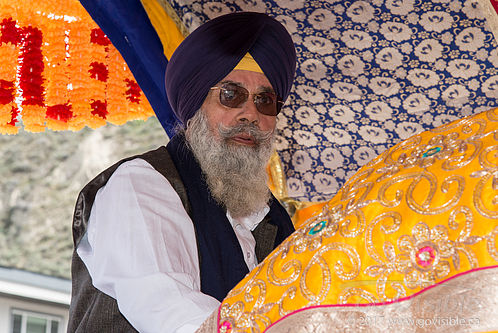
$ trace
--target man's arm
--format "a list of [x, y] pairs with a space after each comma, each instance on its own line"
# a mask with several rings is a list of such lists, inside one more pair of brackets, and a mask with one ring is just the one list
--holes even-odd
[[78, 247], [77, 252], [89, 271], [94, 287], [117, 300], [120, 311], [133, 326], [141, 332], [192, 332], [202, 323], [207, 316], [219, 306], [219, 301], [200, 292], [200, 282], [197, 249], [193, 224], [184, 209], [180, 199], [167, 180], [143, 160], [138, 159], [125, 163], [118, 168], [109, 180], [106, 186], [99, 190], [92, 208], [87, 233]]

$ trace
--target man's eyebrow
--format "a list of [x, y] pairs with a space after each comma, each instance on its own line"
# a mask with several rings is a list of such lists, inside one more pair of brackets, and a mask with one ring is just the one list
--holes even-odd
[[244, 86], [239, 82], [237, 82], [229, 80], [225, 80], [220, 82], [221, 85], [226, 84], [231, 84], [242, 87]]
[[[275, 94], [275, 90], [270, 86], [259, 86], [257, 90], [258, 92], [262, 92], [271, 93]], [[229, 80], [225, 80], [220, 82], [221, 85], [226, 84], [232, 84], [241, 87], [245, 88], [243, 84], [240, 82], [233, 81]]]

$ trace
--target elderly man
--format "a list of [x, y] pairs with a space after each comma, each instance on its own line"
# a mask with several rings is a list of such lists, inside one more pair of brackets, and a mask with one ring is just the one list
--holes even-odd
[[295, 50], [290, 36], [281, 24], [264, 14], [247, 12], [225, 15], [210, 21], [194, 31], [177, 49], [169, 62], [166, 74], [166, 88], [173, 110], [183, 125], [166, 147], [121, 161], [99, 175], [82, 190], [77, 202], [73, 224], [73, 234], [76, 250], [73, 257], [73, 293], [68, 331], [73, 332], [189, 332], [194, 331], [238, 282], [294, 230], [288, 214], [267, 189], [265, 167], [272, 150], [272, 142], [277, 116], [290, 91], [295, 71]]

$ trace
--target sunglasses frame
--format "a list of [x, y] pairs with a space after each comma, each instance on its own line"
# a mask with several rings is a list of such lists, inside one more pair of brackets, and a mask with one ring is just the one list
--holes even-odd
[[[251, 93], [245, 88], [235, 83], [229, 82], [225, 82], [220, 86], [216, 86], [209, 89], [214, 90], [220, 89], [219, 100], [220, 104], [227, 107], [232, 108], [241, 108], [249, 100], [250, 96], [254, 96], [252, 100], [258, 112], [264, 115], [271, 116], [277, 116], [280, 112], [283, 105], [284, 104], [280, 97], [276, 93], [272, 92], [265, 91], [257, 93]], [[241, 103], [234, 107], [227, 105], [223, 102], [222, 97], [223, 90], [231, 90], [226, 87], [227, 85], [231, 85], [239, 89], [245, 90], [247, 92], [246, 97]], [[264, 93], [270, 93], [275, 95], [275, 114], [271, 114], [265, 113], [261, 111], [260, 107], [262, 107], [260, 103], [257, 103], [256, 98], [259, 94], [260, 95]]]

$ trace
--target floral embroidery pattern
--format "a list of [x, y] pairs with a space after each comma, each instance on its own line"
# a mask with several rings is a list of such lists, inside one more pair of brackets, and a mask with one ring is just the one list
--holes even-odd
[[[341, 314], [358, 315], [358, 307], [341, 305], [376, 304], [381, 309], [386, 303], [412, 301], [404, 304], [416, 304], [419, 297], [436, 285], [443, 286], [456, 277], [461, 277], [498, 266], [498, 159], [498, 108], [441, 126], [408, 139], [383, 153], [357, 172], [324, 207], [305, 221], [297, 221], [298, 229], [290, 236], [228, 294], [220, 308], [219, 326], [229, 321], [234, 332], [262, 332], [286, 315], [292, 316], [320, 305], [319, 309], [337, 309], [327, 320], [342, 320]], [[449, 302], [459, 302], [453, 292], [446, 294]], [[335, 152], [331, 150], [329, 154], [332, 159]], [[404, 309], [410, 314], [413, 308]]]

